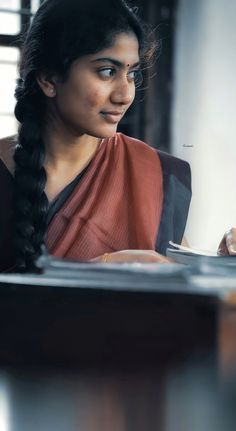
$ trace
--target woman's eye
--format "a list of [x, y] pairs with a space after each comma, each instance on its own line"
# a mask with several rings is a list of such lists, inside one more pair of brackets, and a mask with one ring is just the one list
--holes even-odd
[[129, 72], [128, 75], [128, 79], [131, 81], [135, 81], [135, 83], [141, 79], [141, 72], [138, 68], [138, 70], [134, 70]]
[[135, 80], [137, 73], [137, 72], [135, 69], [134, 71], [130, 71], [128, 74], [129, 79], [134, 80]]
[[105, 69], [100, 69], [99, 71], [99, 75], [103, 77], [108, 78], [113, 77], [115, 73], [115, 69], [113, 68], [103, 68]]

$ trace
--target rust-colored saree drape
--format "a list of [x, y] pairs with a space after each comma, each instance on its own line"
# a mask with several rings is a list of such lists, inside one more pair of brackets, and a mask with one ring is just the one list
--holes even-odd
[[[185, 227], [191, 196], [191, 178], [189, 165], [185, 162], [170, 155], [155, 150], [139, 140], [117, 133], [112, 138], [104, 139], [84, 173], [67, 186], [62, 201], [58, 199], [55, 206], [56, 210], [51, 212], [46, 241], [47, 248], [50, 254], [71, 259], [88, 260], [108, 252], [129, 249], [152, 249], [164, 254], [170, 240], [181, 242]], [[1, 199], [0, 218], [0, 271], [9, 270], [14, 264], [14, 259], [12, 251], [12, 195], [14, 179], [0, 158], [0, 195]]]
[[163, 196], [162, 170], [159, 158], [156, 152], [144, 143], [118, 133], [109, 139], [105, 139], [95, 155], [86, 172], [73, 191], [49, 224], [47, 238], [47, 246], [50, 253], [56, 256], [85, 260], [98, 256], [106, 252], [128, 249], [155, 249], [155, 243], [161, 216]]

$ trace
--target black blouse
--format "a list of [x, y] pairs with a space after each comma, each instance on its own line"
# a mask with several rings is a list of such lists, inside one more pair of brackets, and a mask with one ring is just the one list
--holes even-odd
[[49, 208], [47, 218], [47, 224], [49, 225], [54, 216], [60, 209], [63, 205], [64, 203], [73, 191], [74, 189], [80, 181], [87, 170], [89, 165], [83, 169], [83, 171], [78, 174], [75, 179], [66, 186], [53, 200], [49, 205]]

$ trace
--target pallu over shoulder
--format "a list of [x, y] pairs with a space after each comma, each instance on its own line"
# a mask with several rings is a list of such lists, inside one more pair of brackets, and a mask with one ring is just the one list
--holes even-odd
[[[49, 253], [58, 257], [63, 257], [71, 259], [88, 260], [105, 253], [127, 249], [152, 249], [164, 254], [168, 245], [168, 241], [181, 242], [186, 223], [191, 195], [191, 178], [189, 166], [186, 162], [162, 152], [157, 151], [141, 141], [124, 135], [117, 132], [112, 138], [104, 139], [93, 159], [62, 205], [58, 207], [48, 226], [46, 242]], [[6, 168], [5, 161], [0, 159], [0, 183], [1, 201], [0, 224], [0, 270], [6, 270], [12, 266], [12, 241], [13, 235], [12, 212], [12, 196], [14, 184], [13, 174]]]

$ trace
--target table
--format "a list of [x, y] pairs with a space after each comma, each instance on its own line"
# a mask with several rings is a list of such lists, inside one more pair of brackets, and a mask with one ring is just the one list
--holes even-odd
[[236, 315], [234, 305], [234, 285], [236, 290], [236, 277], [209, 277], [179, 267], [178, 271], [165, 267], [166, 274], [142, 272], [138, 266], [134, 272], [123, 272], [116, 269], [97, 271], [91, 266], [77, 276], [47, 275], [0, 275], [0, 430], [9, 431], [61, 431], [200, 431], [235, 431], [236, 421], [235, 407], [236, 396], [235, 389]]

